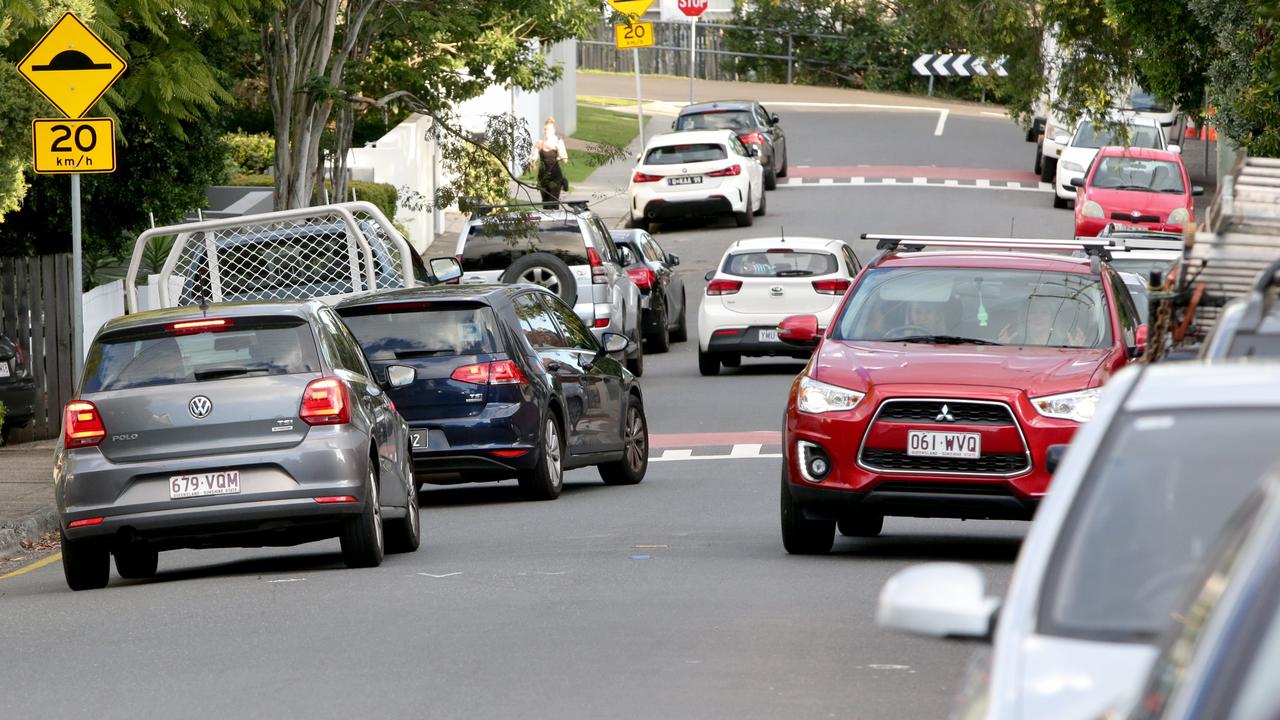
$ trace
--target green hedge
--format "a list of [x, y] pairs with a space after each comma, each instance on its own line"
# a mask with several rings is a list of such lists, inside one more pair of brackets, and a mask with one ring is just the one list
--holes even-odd
[[[358, 200], [371, 202], [381, 210], [390, 219], [394, 219], [398, 202], [398, 191], [394, 186], [386, 183], [380, 183], [356, 180], [349, 183], [354, 191]], [[274, 177], [269, 175], [253, 174], [246, 174], [232, 177], [228, 184], [234, 186], [274, 187]]]
[[239, 133], [228, 133], [222, 137], [229, 148], [229, 158], [236, 168], [236, 174], [258, 175], [267, 173], [274, 163], [274, 139], [270, 134], [264, 133], [251, 134]]

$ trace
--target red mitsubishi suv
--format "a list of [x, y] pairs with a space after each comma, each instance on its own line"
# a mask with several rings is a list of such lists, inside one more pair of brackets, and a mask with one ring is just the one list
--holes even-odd
[[[1091, 417], [1104, 380], [1142, 352], [1146, 330], [1125, 284], [1106, 262], [1105, 241], [1085, 239], [1070, 241], [863, 235], [877, 241], [882, 253], [861, 272], [827, 330], [819, 336], [815, 316], [793, 316], [780, 323], [780, 340], [799, 345], [817, 345], [811, 359], [790, 390], [783, 440], [781, 522], [784, 545], [789, 553], [812, 554], [830, 551], [837, 525], [844, 536], [878, 536], [885, 516], [1009, 519], [1030, 519], [1049, 485], [1052, 467], [1079, 425]], [[1089, 257], [1051, 254], [1084, 248]]]

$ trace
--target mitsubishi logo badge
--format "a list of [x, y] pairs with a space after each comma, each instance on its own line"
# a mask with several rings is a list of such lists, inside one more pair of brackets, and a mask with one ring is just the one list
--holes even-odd
[[205, 396], [199, 395], [192, 398], [189, 402], [189, 411], [193, 418], [200, 419], [204, 419], [211, 413], [212, 405], [210, 399]]
[[941, 409], [940, 413], [936, 416], [935, 421], [938, 422], [949, 422], [953, 423], [956, 422], [954, 416], [950, 413], [948, 405], [944, 404]]

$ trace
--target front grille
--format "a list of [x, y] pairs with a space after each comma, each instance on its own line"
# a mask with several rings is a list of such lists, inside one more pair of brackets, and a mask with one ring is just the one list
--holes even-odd
[[1158, 215], [1134, 215], [1130, 213], [1119, 212], [1115, 212], [1110, 216], [1114, 220], [1137, 223], [1158, 223], [1163, 220]]
[[[956, 424], [1007, 426], [1015, 425], [1015, 421], [1008, 407], [1001, 404], [976, 403], [959, 401], [924, 400], [894, 401], [886, 401], [877, 419], [887, 422], [936, 423], [943, 425], [951, 425], [950, 421], [936, 419], [940, 416], [950, 415]], [[942, 412], [945, 405], [946, 413]]]
[[976, 459], [920, 457], [910, 456], [904, 451], [864, 448], [860, 457], [863, 464], [874, 469], [884, 471], [902, 471], [928, 473], [932, 472], [966, 474], [997, 475], [1011, 475], [1026, 471], [1030, 466], [1027, 456], [1023, 453], [988, 454]]

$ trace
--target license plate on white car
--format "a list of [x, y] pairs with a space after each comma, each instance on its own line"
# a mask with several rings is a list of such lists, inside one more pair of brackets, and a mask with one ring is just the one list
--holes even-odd
[[226, 470], [214, 472], [171, 476], [169, 480], [170, 499], [175, 499], [234, 494], [240, 494], [240, 476], [238, 470]]
[[673, 186], [684, 185], [701, 184], [704, 179], [700, 176], [678, 176], [668, 178], [668, 184]]
[[761, 329], [759, 332], [759, 342], [779, 342], [778, 329]]
[[976, 433], [939, 432], [932, 431], [908, 431], [907, 456], [972, 459], [981, 458], [981, 435]]

